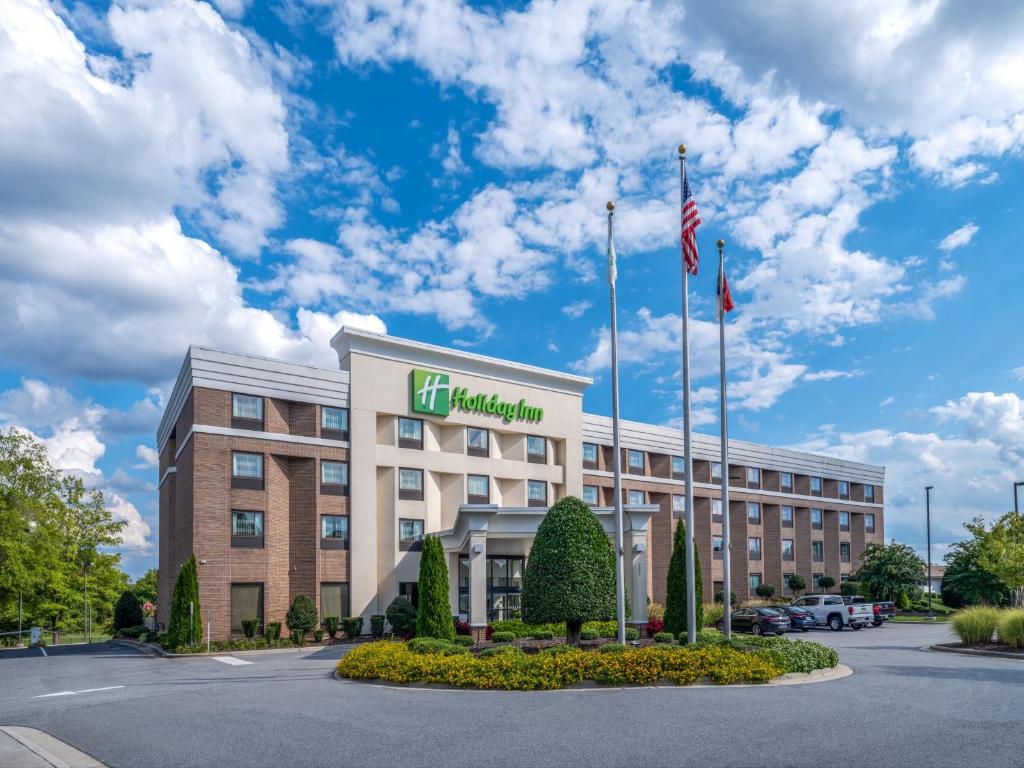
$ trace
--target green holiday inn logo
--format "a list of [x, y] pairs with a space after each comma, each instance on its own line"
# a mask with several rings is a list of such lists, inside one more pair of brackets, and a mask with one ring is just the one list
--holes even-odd
[[544, 412], [542, 408], [529, 405], [524, 398], [514, 402], [502, 400], [497, 394], [477, 393], [470, 394], [468, 387], [451, 387], [450, 375], [421, 369], [414, 369], [411, 373], [411, 381], [412, 411], [419, 413], [442, 417], [447, 417], [453, 409], [468, 412], [500, 416], [504, 422], [519, 421], [540, 422], [543, 418]]

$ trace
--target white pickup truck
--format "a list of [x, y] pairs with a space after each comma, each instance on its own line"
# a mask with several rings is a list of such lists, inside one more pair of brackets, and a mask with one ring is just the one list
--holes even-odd
[[840, 595], [815, 594], [805, 596], [793, 601], [793, 605], [811, 613], [815, 618], [818, 625], [826, 625], [834, 631], [841, 631], [845, 626], [850, 626], [854, 629], [858, 630], [871, 624], [874, 620], [873, 609], [871, 603], [851, 605], [846, 605]]

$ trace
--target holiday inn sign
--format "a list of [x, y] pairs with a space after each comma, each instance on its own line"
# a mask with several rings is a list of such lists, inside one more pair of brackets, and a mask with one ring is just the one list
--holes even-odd
[[514, 402], [502, 400], [497, 394], [477, 393], [470, 394], [467, 387], [451, 387], [449, 374], [441, 373], [419, 369], [412, 369], [411, 381], [412, 411], [419, 413], [442, 417], [447, 417], [452, 410], [500, 416], [504, 422], [518, 421], [541, 422], [544, 414], [543, 408], [531, 406], [524, 399]]

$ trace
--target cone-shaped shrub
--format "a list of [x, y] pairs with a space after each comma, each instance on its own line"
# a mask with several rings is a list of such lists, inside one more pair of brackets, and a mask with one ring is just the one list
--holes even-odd
[[522, 601], [524, 621], [529, 624], [565, 621], [567, 642], [578, 645], [583, 622], [588, 621], [607, 621], [616, 619], [615, 594], [615, 565], [612, 545], [598, 518], [583, 501], [575, 497], [565, 497], [552, 506], [538, 528], [531, 550], [524, 575]]
[[[667, 579], [667, 596], [664, 623], [665, 631], [678, 635], [687, 631], [687, 591], [686, 568], [686, 533], [683, 521], [679, 519], [675, 532]], [[695, 546], [694, 553], [696, 628], [699, 631], [703, 625], [703, 595], [702, 578], [699, 555]]]
[[[184, 563], [179, 572], [173, 592], [172, 599], [171, 615], [167, 633], [167, 642], [169, 647], [174, 648], [200, 642], [203, 636], [196, 561], [194, 555]], [[191, 621], [190, 625], [190, 604], [192, 604]]]
[[418, 585], [419, 601], [416, 622], [416, 637], [421, 638], [435, 638], [451, 641], [456, 634], [449, 601], [448, 573], [443, 546], [437, 537], [429, 536], [424, 539], [421, 553]]
[[143, 623], [143, 613], [142, 608], [135, 594], [132, 590], [124, 590], [118, 600], [114, 609], [114, 627], [119, 630], [138, 626]]

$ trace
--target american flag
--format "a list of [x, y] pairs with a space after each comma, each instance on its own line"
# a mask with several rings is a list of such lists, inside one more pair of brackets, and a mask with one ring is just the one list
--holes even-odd
[[687, 272], [694, 275], [698, 273], [699, 258], [695, 234], [695, 230], [701, 223], [695, 199], [693, 198], [685, 171], [684, 172], [681, 217], [681, 238], [682, 252]]

